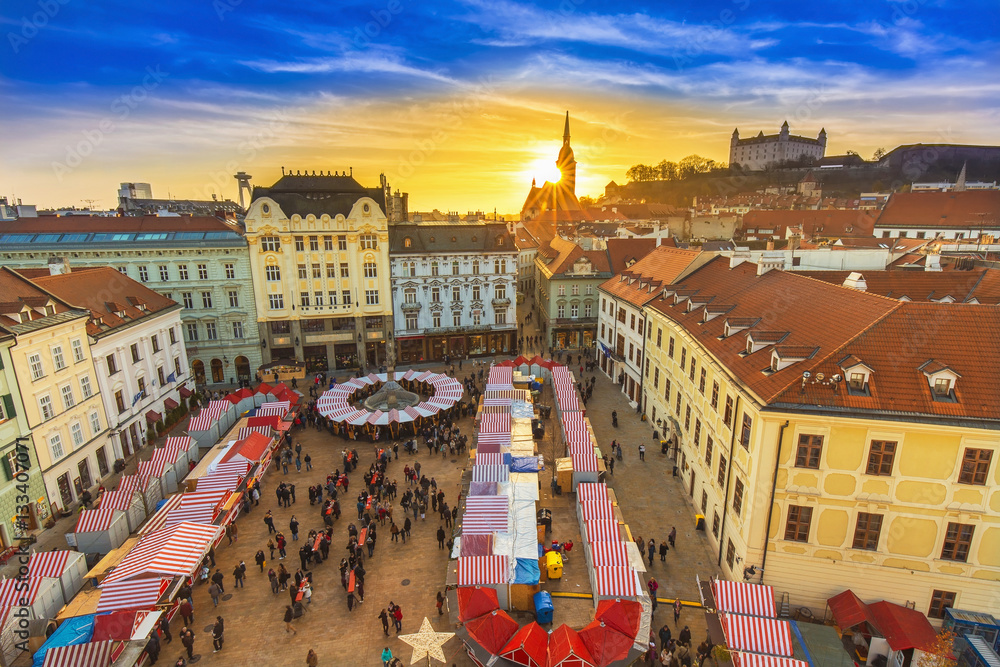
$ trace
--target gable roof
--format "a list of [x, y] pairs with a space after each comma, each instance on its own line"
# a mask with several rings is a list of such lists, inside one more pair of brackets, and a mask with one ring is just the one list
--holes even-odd
[[630, 265], [644, 258], [657, 247], [657, 239], [631, 238], [611, 238], [606, 241], [611, 271], [616, 274], [622, 272]]
[[[980, 269], [972, 271], [867, 271], [861, 272], [867, 286], [865, 291], [893, 298], [919, 302], [939, 301], [948, 297], [957, 302], [968, 302], [974, 299], [980, 303], [1000, 304], [1000, 269]], [[848, 271], [796, 271], [800, 274], [835, 284], [842, 284], [852, 272]]]
[[964, 191], [894, 193], [883, 208], [875, 225], [877, 227], [899, 227], [1000, 229], [1000, 190], [968, 190]]
[[614, 297], [622, 299], [635, 306], [641, 306], [660, 296], [663, 285], [670, 284], [677, 280], [685, 271], [689, 270], [701, 255], [701, 251], [680, 249], [664, 246], [655, 249], [630, 267], [623, 270], [600, 285], [600, 290]]
[[[3, 265], [0, 269], [0, 307], [0, 331], [7, 333], [21, 333], [38, 329], [62, 321], [84, 316], [86, 311], [76, 308], [57, 296], [49, 293], [44, 289], [19, 272]], [[30, 320], [21, 323], [20, 318], [13, 316], [27, 308]], [[51, 315], [44, 314], [44, 307], [51, 303], [55, 312]]]
[[744, 214], [740, 232], [744, 236], [759, 234], [756, 230], [774, 230], [766, 233], [784, 238], [789, 227], [798, 227], [805, 238], [820, 237], [836, 238], [843, 237], [872, 237], [875, 219], [870, 212], [859, 210], [834, 210], [752, 210]]
[[590, 261], [595, 275], [591, 277], [608, 277], [611, 273], [607, 250], [598, 250], [586, 251], [577, 244], [557, 236], [548, 243], [539, 247], [539, 254], [546, 257], [556, 254], [549, 264], [545, 265], [545, 271], [552, 276], [563, 274], [571, 271], [577, 261], [583, 257]]

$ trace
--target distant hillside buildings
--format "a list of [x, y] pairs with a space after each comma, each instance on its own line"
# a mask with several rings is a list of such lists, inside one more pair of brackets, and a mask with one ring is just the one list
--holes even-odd
[[790, 134], [788, 122], [784, 121], [777, 135], [765, 135], [761, 131], [757, 136], [745, 139], [740, 139], [739, 130], [735, 129], [731, 138], [729, 162], [731, 166], [738, 165], [745, 170], [758, 171], [779, 163], [796, 161], [806, 157], [817, 160], [824, 158], [827, 140], [825, 129], [821, 129], [816, 139]]

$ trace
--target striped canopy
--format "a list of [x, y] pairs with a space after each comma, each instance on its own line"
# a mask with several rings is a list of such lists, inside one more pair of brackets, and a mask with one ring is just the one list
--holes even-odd
[[810, 663], [796, 659], [753, 653], [749, 653], [734, 651], [732, 655], [733, 662], [736, 667], [809, 667]]
[[591, 521], [584, 521], [585, 537], [588, 542], [613, 541], [620, 541], [619, 529], [617, 522], [609, 520], [593, 520]]
[[54, 647], [47, 649], [44, 655], [43, 667], [108, 667], [111, 663], [113, 650], [116, 642], [110, 640]]
[[41, 578], [29, 578], [27, 581], [27, 590], [23, 589], [25, 583], [16, 579], [7, 579], [0, 581], [0, 608], [13, 607], [20, 607], [33, 604], [37, 596], [41, 582]]
[[599, 501], [580, 503], [581, 511], [584, 520], [614, 520], [613, 508], [610, 500], [605, 499], [603, 502]]
[[213, 543], [222, 535], [223, 529], [219, 526], [191, 523], [182, 523], [144, 536], [102, 582], [102, 587], [112, 582], [154, 577], [158, 575], [191, 576]]
[[458, 579], [458, 585], [483, 585], [508, 583], [508, 556], [490, 555], [492, 556], [478, 556], [462, 557], [458, 559], [457, 569]]
[[787, 622], [771, 618], [756, 617], [725, 613], [719, 613], [727, 646], [732, 650], [743, 650], [780, 656], [789, 657], [793, 655], [790, 626]]
[[595, 595], [609, 597], [634, 597], [638, 595], [635, 571], [629, 566], [595, 566], [594, 569], [596, 586], [594, 591]]
[[618, 541], [608, 541], [606, 542], [595, 542], [590, 544], [593, 566], [628, 566], [627, 550], [624, 542]]
[[776, 617], [775, 601], [773, 587], [765, 585], [742, 582], [719, 580], [712, 580], [712, 589], [718, 611], [731, 612], [755, 616]]
[[607, 492], [607, 485], [603, 483], [581, 483], [577, 485], [578, 502], [582, 503], [586, 502], [607, 500], [608, 497]]
[[28, 564], [28, 577], [58, 578], [65, 572], [71, 552], [63, 550], [59, 551], [39, 552], [31, 555]]
[[168, 578], [153, 578], [111, 582], [103, 585], [100, 599], [97, 608], [97, 613], [136, 609], [153, 609], [172, 581]]
[[503, 455], [499, 453], [483, 453], [481, 454], [477, 453], [475, 463], [476, 465], [501, 466], [503, 465]]
[[509, 467], [502, 465], [474, 465], [472, 470], [473, 474], [472, 481], [477, 482], [505, 482], [509, 480]]
[[480, 426], [480, 434], [489, 433], [511, 433], [511, 418], [509, 413], [494, 413], [492, 414], [484, 414], [481, 419]]
[[109, 529], [115, 517], [122, 510], [108, 506], [103, 506], [97, 509], [85, 510], [81, 513], [75, 528], [74, 532], [78, 533], [97, 532], [104, 532]]

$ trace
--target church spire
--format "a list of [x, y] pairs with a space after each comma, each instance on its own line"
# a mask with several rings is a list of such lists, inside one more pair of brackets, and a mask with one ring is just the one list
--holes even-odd
[[569, 117], [569, 113], [567, 110], [565, 120], [564, 137], [563, 135], [564, 144], [568, 145], [570, 140]]

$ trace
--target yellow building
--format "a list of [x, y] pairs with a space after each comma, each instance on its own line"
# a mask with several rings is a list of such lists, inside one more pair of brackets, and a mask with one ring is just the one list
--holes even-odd
[[61, 508], [72, 506], [83, 492], [97, 485], [100, 467], [105, 467], [113, 453], [107, 441], [107, 426], [93, 360], [90, 354], [86, 325], [90, 316], [89, 311], [76, 308], [41, 288], [7, 267], [0, 267], [0, 292], [4, 295], [0, 307], [0, 332], [13, 335], [16, 340], [10, 352], [28, 426], [31, 430], [44, 483], [51, 503]]
[[680, 479], [706, 523], [706, 532], [731, 578], [770, 583], [792, 608], [807, 607], [821, 617], [828, 598], [850, 587], [864, 599], [908, 603], [938, 619], [946, 606], [994, 612], [1000, 595], [1000, 479], [995, 458], [1000, 445], [1000, 392], [999, 309], [989, 305], [902, 302], [779, 271], [766, 271], [738, 259], [718, 258], [665, 289], [646, 308], [649, 320], [644, 387], [646, 415], [676, 437]]
[[393, 331], [386, 187], [364, 188], [348, 174], [294, 175], [289, 172], [270, 188], [255, 188], [245, 221], [264, 362], [291, 359], [305, 362], [309, 374], [344, 368], [372, 368], [386, 363], [386, 348], [392, 344]]

